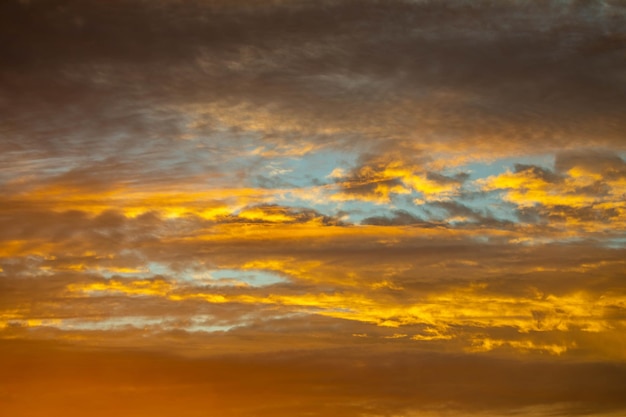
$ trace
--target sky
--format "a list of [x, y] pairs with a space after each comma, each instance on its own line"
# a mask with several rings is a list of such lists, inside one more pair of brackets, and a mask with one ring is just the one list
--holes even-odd
[[283, 417], [623, 416], [626, 411], [626, 5], [623, 1], [347, 0], [3, 0], [0, 9], [0, 414], [15, 417], [131, 416], [136, 417]]

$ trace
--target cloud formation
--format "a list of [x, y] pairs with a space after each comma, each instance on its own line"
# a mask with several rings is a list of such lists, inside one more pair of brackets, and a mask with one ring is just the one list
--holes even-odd
[[39, 416], [120, 414], [193, 416], [211, 410], [222, 416], [383, 416], [622, 415], [626, 324], [625, 262], [626, 256], [626, 64], [624, 60], [626, 10], [620, 1], [487, 1], [219, 0], [193, 1], [7, 0], [0, 4], [0, 363], [8, 378], [0, 386], [0, 414]]

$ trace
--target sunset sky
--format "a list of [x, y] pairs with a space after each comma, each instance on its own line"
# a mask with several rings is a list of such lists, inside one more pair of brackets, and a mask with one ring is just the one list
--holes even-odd
[[626, 5], [625, 1], [327, 0], [1, 0], [0, 13], [0, 417], [387, 417], [622, 416], [626, 414]]

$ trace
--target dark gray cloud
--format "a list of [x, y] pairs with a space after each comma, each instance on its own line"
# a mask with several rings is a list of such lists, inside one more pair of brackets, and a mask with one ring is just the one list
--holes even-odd
[[585, 170], [590, 173], [598, 174], [602, 175], [605, 179], [610, 179], [622, 178], [626, 176], [626, 162], [619, 156], [612, 152], [605, 150], [605, 151], [590, 149], [586, 150], [581, 150], [558, 153], [555, 159], [555, 170], [563, 172], [576, 168], [580, 168]]
[[[3, 2], [1, 29], [3, 63], [0, 81], [4, 99], [2, 128], [5, 151], [35, 148], [55, 152], [99, 146], [99, 138], [115, 136], [127, 139], [105, 145], [110, 152], [161, 143], [193, 131], [214, 136], [220, 125], [271, 132], [278, 127], [311, 135], [311, 140], [338, 140], [316, 136], [325, 129], [381, 143], [411, 142], [413, 148], [429, 145], [466, 147], [508, 153], [507, 149], [546, 150], [583, 143], [621, 147], [625, 128], [620, 110], [624, 107], [623, 57], [625, 12], [620, 2], [560, 2], [530, 3], [366, 1], [286, 2], [263, 4], [244, 2], [155, 2], [45, 1]], [[190, 129], [187, 113], [198, 105], [208, 109]], [[257, 123], [268, 113], [280, 124], [270, 127]]]
[[562, 177], [548, 169], [538, 166], [526, 164], [514, 164], [514, 172], [518, 173], [550, 183], [557, 183], [562, 181], [564, 177]]
[[446, 212], [448, 218], [458, 218], [457, 223], [461, 225], [470, 226], [475, 226], [499, 228], [506, 229], [511, 227], [515, 224], [511, 221], [498, 219], [487, 209], [479, 210], [473, 209], [463, 204], [456, 201], [451, 200], [449, 201], [438, 201], [430, 203], [426, 206], [430, 207], [442, 209]]
[[360, 223], [368, 225], [389, 226], [397, 226], [418, 225], [434, 227], [434, 225], [406, 211], [400, 210], [395, 210], [392, 217], [381, 216], [377, 216], [371, 217], [365, 219]]

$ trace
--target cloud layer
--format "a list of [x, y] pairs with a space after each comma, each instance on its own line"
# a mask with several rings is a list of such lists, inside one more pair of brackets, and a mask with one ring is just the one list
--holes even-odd
[[205, 415], [208, 408], [223, 416], [380, 416], [623, 415], [626, 237], [626, 62], [626, 10], [620, 1], [316, 1], [136, 1], [8, 0], [0, 5], [0, 359], [10, 382], [0, 384], [0, 409], [12, 415], [105, 415], [123, 410], [134, 415]]

